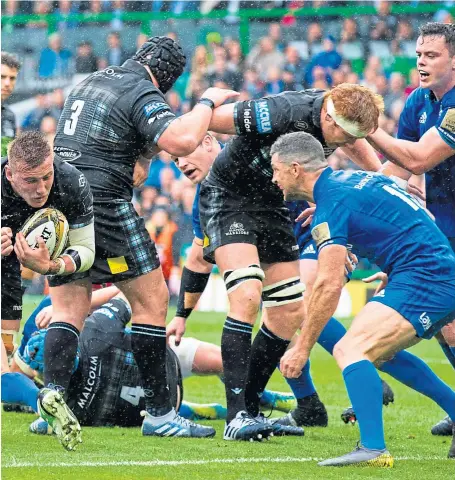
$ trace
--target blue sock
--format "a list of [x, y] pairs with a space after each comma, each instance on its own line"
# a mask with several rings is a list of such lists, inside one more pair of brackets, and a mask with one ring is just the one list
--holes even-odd
[[338, 321], [333, 317], [332, 317], [326, 325], [318, 338], [318, 342], [329, 354], [333, 355], [333, 349], [336, 343], [344, 336], [346, 332], [346, 328]]
[[406, 351], [401, 351], [395, 355], [393, 359], [386, 362], [378, 369], [390, 375], [404, 384], [411, 388], [435, 401], [449, 416], [453, 420], [455, 420], [455, 392], [434, 373], [426, 363], [416, 356]]
[[343, 370], [343, 375], [345, 383], [352, 406], [356, 414], [360, 430], [361, 444], [368, 449], [376, 449], [381, 450], [385, 448], [382, 412], [382, 383], [374, 365], [369, 360], [362, 360], [350, 365]]
[[310, 361], [308, 360], [299, 377], [295, 378], [285, 378], [293, 393], [296, 399], [304, 398], [315, 393], [316, 391], [312, 379], [310, 371]]
[[7, 403], [17, 403], [30, 406], [37, 413], [37, 401], [39, 390], [31, 379], [20, 373], [5, 373], [1, 375], [1, 401]]
[[194, 417], [194, 413], [192, 409], [187, 405], [183, 402], [182, 402], [179, 409], [179, 412], [178, 412], [180, 416], [186, 419], [192, 420]]

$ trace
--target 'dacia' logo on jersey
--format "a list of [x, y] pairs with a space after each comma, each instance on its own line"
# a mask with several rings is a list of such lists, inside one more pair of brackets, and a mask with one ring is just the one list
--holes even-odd
[[331, 239], [331, 235], [329, 226], [327, 222], [322, 222], [324, 223], [319, 224], [312, 229], [311, 232], [312, 236], [318, 247], [323, 243]]
[[266, 100], [261, 100], [254, 104], [256, 118], [257, 128], [259, 133], [271, 133], [272, 131], [270, 116], [270, 110], [268, 104]]

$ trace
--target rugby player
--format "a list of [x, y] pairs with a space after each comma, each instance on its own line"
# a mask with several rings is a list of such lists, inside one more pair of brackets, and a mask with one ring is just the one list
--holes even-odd
[[14, 56], [7, 52], [1, 52], [1, 99], [2, 103], [1, 108], [1, 155], [5, 156], [7, 152], [7, 145], [13, 140], [16, 135], [16, 123], [15, 116], [11, 109], [7, 107], [4, 103], [10, 96], [14, 90], [18, 74], [21, 66], [19, 61]]
[[[413, 91], [407, 100], [399, 121], [397, 140], [379, 129], [366, 139], [392, 162], [413, 174], [425, 174], [427, 202], [427, 206], [434, 216], [437, 224], [455, 249], [455, 28], [453, 24], [429, 23], [422, 26], [416, 44], [417, 66], [420, 76], [420, 87]], [[436, 337], [451, 364], [455, 369], [455, 321], [442, 329], [441, 334]], [[440, 432], [454, 426], [445, 419], [433, 428]]]
[[[221, 146], [209, 132], [199, 147], [187, 157], [176, 157], [174, 161], [179, 169], [198, 186], [193, 208], [193, 228], [195, 237], [183, 272], [177, 314], [167, 327], [167, 335], [175, 335], [175, 342], [179, 343], [185, 331], [186, 322], [205, 288], [212, 268], [211, 264], [203, 259], [203, 236], [199, 216], [199, 185], [207, 174], [216, 157], [221, 150]], [[449, 403], [455, 396], [450, 394], [450, 390], [431, 370], [421, 359], [405, 351], [396, 354], [392, 360], [383, 363], [379, 368], [410, 387], [431, 398], [445, 410], [451, 411]], [[292, 426], [326, 426], [328, 421], [326, 409], [319, 399], [310, 374], [308, 361], [299, 377], [287, 380], [297, 400], [297, 407], [283, 417], [272, 420], [273, 425]], [[317, 272], [317, 247], [311, 237], [310, 227], [302, 220], [294, 223], [294, 230], [299, 247], [300, 257], [300, 275], [307, 287], [305, 294], [305, 302], [307, 306]], [[319, 335], [318, 342], [328, 353], [333, 354], [334, 345], [347, 333], [345, 327], [332, 317]], [[302, 200], [286, 202], [292, 221], [296, 220], [300, 213], [308, 207], [308, 202]], [[394, 400], [393, 392], [386, 382], [382, 381], [383, 387], [383, 404], [387, 405]], [[261, 397], [261, 406], [265, 399], [270, 400], [272, 392], [265, 390]], [[274, 407], [283, 405], [283, 400], [276, 396]], [[355, 412], [349, 408], [349, 418], [355, 418]], [[449, 391], [448, 395], [440, 395], [440, 391]], [[421, 379], [417, 383], [416, 378]]]
[[[111, 66], [90, 75], [70, 92], [58, 124], [54, 147], [55, 154], [78, 167], [86, 176], [91, 186], [94, 197], [96, 256], [93, 266], [85, 275], [94, 283], [114, 282], [125, 295], [132, 309], [132, 348], [140, 373], [145, 394], [146, 414], [142, 431], [143, 435], [166, 436], [169, 429], [177, 436], [205, 436], [206, 429], [180, 418], [172, 407], [167, 386], [165, 363], [166, 345], [165, 320], [169, 295], [160, 266], [156, 249], [144, 225], [144, 221], [135, 211], [131, 202], [133, 186], [139, 186], [147, 177], [151, 157], [163, 149], [175, 155], [188, 154], [196, 148], [205, 134], [214, 109], [237, 92], [212, 88], [207, 90], [192, 111], [178, 118], [173, 114], [164, 96], [184, 70], [186, 60], [182, 50], [172, 39], [165, 37], [151, 37], [140, 47], [133, 57], [120, 66]], [[74, 355], [68, 360], [67, 369], [71, 370], [74, 360]], [[71, 345], [75, 352], [77, 342]], [[63, 386], [67, 387], [70, 375]], [[50, 338], [46, 334], [46, 346]]]
[[[202, 227], [204, 234], [204, 256], [207, 261], [216, 262], [225, 280], [230, 305], [221, 340], [228, 412], [224, 436], [225, 440], [246, 440], [270, 434], [269, 425], [262, 425], [253, 418], [258, 414], [258, 400], [278, 362], [304, 317], [303, 298], [304, 285], [300, 281], [298, 260], [299, 254], [288, 212], [278, 188], [271, 183], [270, 146], [281, 134], [297, 131], [307, 131], [323, 142], [327, 156], [341, 145], [362, 168], [377, 170], [381, 165], [374, 151], [363, 138], [376, 127], [383, 100], [364, 87], [346, 84], [338, 86], [329, 92], [314, 89], [297, 92], [285, 92], [278, 95], [222, 106], [216, 109], [210, 123], [210, 129], [219, 133], [238, 134], [219, 154], [200, 189], [200, 209]], [[336, 106], [343, 107], [351, 124], [350, 133], [340, 127], [331, 117]], [[252, 330], [261, 301], [267, 312], [267, 317], [251, 345]]]
[[[54, 306], [54, 322], [49, 329], [49, 342], [45, 357], [46, 365], [50, 371], [45, 374], [45, 388], [41, 390], [38, 399], [39, 414], [53, 426], [63, 446], [72, 451], [80, 441], [80, 426], [57, 390], [48, 386], [60, 385], [60, 380], [66, 376], [66, 343], [71, 344], [88, 312], [84, 306], [90, 298], [91, 287], [86, 281], [72, 280], [63, 286], [59, 284], [61, 278], [70, 278], [71, 273], [88, 271], [93, 262], [95, 251], [92, 198], [89, 186], [84, 175], [74, 167], [55, 158], [47, 141], [40, 132], [26, 132], [14, 140], [8, 147], [8, 158], [2, 159], [1, 181], [2, 185], [2, 226], [1, 230], [2, 270], [2, 342], [11, 352], [14, 348], [14, 333], [19, 330], [22, 311], [21, 265], [35, 272], [48, 276], [50, 292]], [[20, 230], [27, 219], [39, 209], [48, 207], [60, 210], [66, 217], [69, 224], [69, 244], [58, 258], [51, 260], [43, 239], [38, 237], [38, 249], [31, 249]], [[27, 388], [27, 403], [33, 407], [32, 385], [15, 384], [23, 380], [18, 376], [12, 384], [9, 375], [2, 375], [2, 399], [14, 402], [14, 395], [22, 395], [21, 388]], [[2, 372], [8, 369], [8, 362], [2, 361]], [[62, 331], [57, 343], [55, 332], [56, 328]], [[6, 351], [2, 349], [2, 358], [6, 357]]]
[[[374, 296], [354, 319], [352, 325], [342, 339], [335, 345], [333, 354], [342, 371], [347, 390], [359, 422], [361, 443], [354, 451], [340, 457], [320, 462], [321, 466], [365, 465], [388, 467], [393, 466], [393, 456], [386, 450], [382, 420], [382, 387], [374, 363], [380, 363], [390, 358], [399, 351], [431, 337], [453, 318], [455, 311], [455, 255], [447, 239], [420, 204], [386, 176], [372, 172], [335, 172], [328, 166], [322, 145], [311, 135], [302, 132], [284, 135], [273, 146], [271, 152], [274, 184], [278, 185], [287, 200], [302, 199], [316, 204], [312, 232], [318, 251], [318, 270], [306, 318], [295, 346], [288, 350], [281, 360], [282, 373], [291, 377], [299, 375], [321, 331], [337, 307], [344, 282], [347, 245], [351, 245], [355, 253], [377, 264], [390, 279], [387, 287]], [[455, 394], [446, 391], [449, 409], [455, 409]]]

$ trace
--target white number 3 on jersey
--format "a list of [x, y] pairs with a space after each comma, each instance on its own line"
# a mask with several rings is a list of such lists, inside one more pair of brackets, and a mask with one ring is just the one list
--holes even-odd
[[79, 118], [85, 103], [85, 101], [81, 100], [75, 100], [72, 105], [71, 108], [72, 113], [70, 119], [65, 121], [64, 130], [65, 135], [74, 135]]

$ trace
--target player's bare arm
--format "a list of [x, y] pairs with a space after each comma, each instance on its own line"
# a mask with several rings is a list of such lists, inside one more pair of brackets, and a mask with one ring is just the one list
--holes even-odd
[[393, 138], [380, 128], [372, 134], [367, 137], [368, 142], [377, 150], [387, 157], [390, 161], [414, 174], [419, 175], [424, 173], [435, 167], [454, 154], [454, 150], [443, 140], [435, 127], [433, 127], [425, 133], [418, 142], [413, 142], [405, 140]]
[[222, 133], [234, 135], [237, 133], [235, 127], [234, 118], [234, 114], [235, 104], [226, 104], [228, 105], [223, 105], [215, 109], [212, 116], [209, 127], [209, 130], [213, 131], [217, 133]]
[[318, 271], [308, 309], [308, 317], [302, 326], [300, 334], [294, 347], [287, 351], [282, 358], [280, 366], [284, 376], [294, 378], [298, 376], [309, 357], [310, 353], [322, 330], [336, 310], [344, 283], [345, 269], [345, 262], [347, 254], [346, 247], [339, 245], [328, 245], [319, 252], [318, 263]]
[[369, 143], [364, 139], [358, 139], [352, 144], [347, 144], [340, 149], [347, 155], [360, 167], [364, 170], [369, 171], [379, 171], [382, 165], [376, 153]]

